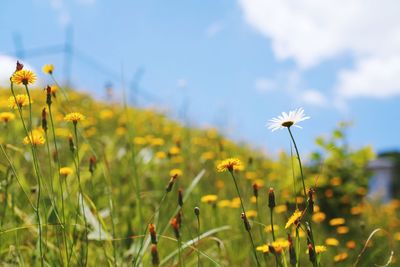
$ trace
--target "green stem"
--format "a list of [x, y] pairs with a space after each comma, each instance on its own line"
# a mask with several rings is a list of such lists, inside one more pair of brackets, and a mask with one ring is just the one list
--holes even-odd
[[[247, 218], [245, 209], [243, 203], [242, 198], [240, 194], [239, 188], [235, 177], [233, 173], [233, 171], [229, 171], [233, 179], [236, 189], [238, 196], [240, 200], [242, 211], [246, 217]], [[257, 264], [257, 266], [261, 266], [260, 265], [257, 255], [256, 249], [252, 235], [250, 231], [247, 231], [250, 239], [251, 241], [253, 251]]]
[[[67, 259], [69, 258], [68, 253], [68, 246], [66, 232], [66, 226], [65, 222], [66, 222], [65, 216], [64, 195], [63, 185], [62, 178], [59, 171], [60, 171], [61, 167], [60, 161], [59, 159], [58, 148], [56, 138], [55, 130], [52, 112], [51, 105], [52, 104], [48, 104], [49, 115], [51, 124], [53, 139], [57, 162], [58, 172], [57, 170], [58, 175], [58, 179], [60, 187], [61, 203], [62, 212], [63, 220], [62, 225], [64, 244], [66, 256]], [[69, 261], [67, 260], [67, 266], [69, 266]]]

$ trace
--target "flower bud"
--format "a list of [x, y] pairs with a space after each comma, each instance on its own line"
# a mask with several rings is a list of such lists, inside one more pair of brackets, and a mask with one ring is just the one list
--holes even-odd
[[268, 200], [269, 200], [268, 205], [270, 209], [273, 209], [276, 205], [274, 191], [274, 189], [272, 188], [269, 189]]
[[16, 67], [16, 71], [19, 71], [23, 69], [24, 65], [18, 61], [17, 60]]
[[157, 240], [155, 226], [154, 224], [149, 224], [149, 231], [151, 239], [151, 243], [153, 244], [157, 244]]
[[194, 210], [195, 215], [198, 217], [199, 217], [200, 213], [200, 208], [199, 207], [195, 207]]
[[253, 194], [257, 199], [258, 197], [258, 193], [259, 187], [257, 183], [254, 183], [253, 186]]
[[159, 264], [159, 256], [157, 248], [157, 245], [153, 244], [152, 243], [151, 250], [152, 263], [154, 266], [158, 266]]
[[249, 222], [245, 213], [241, 213], [241, 217], [242, 219], [246, 230], [249, 231], [251, 230], [251, 226]]
[[183, 205], [183, 189], [180, 188], [178, 191], [178, 204], [181, 208]]
[[47, 123], [47, 117], [46, 108], [43, 108], [42, 113], [42, 128], [46, 133], [48, 128]]

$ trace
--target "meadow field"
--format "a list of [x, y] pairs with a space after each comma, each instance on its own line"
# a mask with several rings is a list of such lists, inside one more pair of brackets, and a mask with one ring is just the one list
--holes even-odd
[[[374, 157], [374, 151], [369, 147], [354, 149], [346, 141], [347, 123], [339, 123], [328, 137], [314, 137], [319, 150], [308, 155], [301, 154], [302, 143], [296, 143], [296, 136], [303, 134], [297, 128], [307, 117], [302, 108], [283, 114], [270, 122], [275, 134], [286, 135], [288, 139], [278, 157], [266, 154], [253, 146], [233, 142], [214, 129], [189, 128], [152, 109], [139, 109], [124, 103], [98, 101], [87, 94], [64, 88], [57, 83], [57, 72], [52, 65], [45, 65], [42, 73], [34, 73], [17, 64], [16, 72], [10, 74], [10, 86], [0, 89], [0, 266], [300, 266], [398, 266], [400, 234], [400, 200], [394, 199], [387, 203], [372, 202], [368, 197], [368, 182], [371, 176], [365, 165]], [[38, 88], [35, 83], [37, 76], [42, 76], [50, 84], [45, 88]]]

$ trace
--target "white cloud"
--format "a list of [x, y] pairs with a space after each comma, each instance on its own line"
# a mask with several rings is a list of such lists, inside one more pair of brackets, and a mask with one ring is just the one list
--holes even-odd
[[272, 48], [277, 59], [281, 60], [292, 59], [300, 69], [308, 69], [316, 66], [322, 62], [343, 55], [350, 55], [354, 61], [354, 68], [339, 70], [337, 85], [335, 87], [336, 92], [343, 98], [348, 98], [361, 96], [376, 97], [384, 97], [400, 95], [400, 76], [393, 73], [399, 74], [400, 50], [400, 17], [397, 12], [400, 8], [400, 2], [396, 0], [338, 0], [334, 1], [322, 0], [299, 0], [295, 1], [287, 0], [238, 0], [243, 10], [246, 21], [259, 32], [271, 40]]
[[205, 32], [206, 36], [209, 38], [213, 37], [217, 34], [223, 30], [224, 26], [222, 22], [218, 21], [215, 22], [208, 26]]
[[327, 102], [326, 98], [323, 94], [316, 90], [310, 89], [311, 90], [306, 90], [302, 92], [301, 91], [300, 98], [301, 102], [307, 104], [315, 106], [319, 106], [321, 107], [326, 106]]

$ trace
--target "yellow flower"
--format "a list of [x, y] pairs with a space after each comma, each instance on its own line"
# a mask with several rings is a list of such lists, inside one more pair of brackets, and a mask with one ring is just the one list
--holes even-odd
[[51, 93], [54, 94], [59, 90], [57, 89], [59, 89], [57, 85], [51, 85], [50, 88]]
[[346, 246], [348, 249], [352, 249], [356, 248], [356, 242], [352, 240], [351, 240], [347, 242], [346, 241]]
[[[15, 99], [14, 96], [9, 97], [8, 101], [9, 103], [9, 107], [14, 109], [18, 107], [23, 108], [21, 107], [29, 105], [29, 98], [27, 94], [17, 94], [19, 95], [15, 95]], [[31, 103], [33, 102], [32, 100]]]
[[255, 218], [257, 215], [257, 211], [253, 210], [250, 210], [246, 211], [246, 214], [247, 218]]
[[[263, 229], [267, 232], [272, 232], [272, 226], [270, 225], [268, 225]], [[274, 224], [273, 226], [274, 230], [274, 232], [278, 231], [279, 229], [279, 225]]]
[[329, 246], [337, 246], [339, 245], [339, 241], [335, 238], [328, 238], [325, 240], [325, 244]]
[[155, 138], [151, 140], [151, 145], [154, 146], [161, 146], [165, 144], [165, 143], [164, 139], [160, 138]]
[[53, 64], [45, 64], [42, 69], [42, 71], [46, 74], [50, 74], [51, 76], [52, 72], [53, 74], [54, 68]]
[[13, 120], [14, 118], [15, 120], [15, 115], [13, 113], [9, 112], [1, 112], [0, 115], [0, 120], [4, 122], [5, 123], [6, 123]]
[[345, 234], [349, 232], [349, 227], [345, 226], [341, 226], [337, 228], [337, 233], [340, 234]]
[[155, 157], [158, 159], [162, 159], [166, 158], [166, 153], [162, 151], [159, 151], [155, 153]]
[[272, 242], [271, 246], [275, 249], [275, 251], [279, 253], [285, 248], [289, 247], [289, 241], [285, 239], [281, 238], [278, 238], [276, 241]]
[[30, 144], [37, 145], [43, 145], [45, 142], [46, 141], [44, 137], [42, 132], [39, 130], [33, 130], [30, 134], [23, 139], [23, 143], [26, 145], [32, 143]]
[[302, 212], [298, 210], [295, 210], [293, 214], [288, 220], [285, 226], [285, 229], [289, 228], [292, 224], [298, 225], [296, 224], [298, 224], [298, 220], [301, 218], [302, 214]]
[[183, 173], [182, 172], [180, 169], [172, 169], [169, 173], [169, 175], [172, 177], [176, 177], [174, 178], [181, 176], [182, 176]]
[[312, 215], [312, 220], [317, 223], [320, 223], [325, 220], [326, 216], [325, 213], [321, 212], [317, 212]]
[[239, 159], [235, 158], [229, 158], [224, 160], [217, 165], [217, 170], [218, 172], [231, 171], [229, 172], [236, 170], [243, 170], [243, 168], [244, 168], [242, 163]]
[[285, 205], [277, 205], [274, 210], [275, 210], [276, 213], [283, 213], [287, 211], [287, 206]]
[[340, 262], [346, 260], [348, 257], [348, 253], [344, 252], [340, 253], [335, 256], [334, 257], [334, 262]]
[[180, 149], [179, 147], [175, 146], [173, 147], [171, 147], [169, 151], [169, 154], [174, 156], [179, 154], [181, 150]]
[[[326, 246], [320, 245], [316, 245], [315, 248], [315, 252], [318, 254], [322, 253], [327, 251], [327, 250]], [[310, 253], [309, 252], [308, 248], [306, 251], [306, 254]]]
[[207, 161], [205, 160], [210, 160], [214, 159], [215, 155], [214, 152], [210, 151], [209, 151], [202, 153], [201, 157], [203, 159], [201, 160]]
[[329, 223], [332, 226], [337, 226], [345, 224], [345, 219], [343, 218], [334, 218], [330, 220]]
[[218, 197], [217, 195], [206, 195], [202, 197], [201, 198], [201, 202], [211, 204], [211, 203], [215, 203], [217, 201]]
[[268, 253], [269, 251], [269, 246], [265, 244], [265, 245], [258, 246], [257, 245], [256, 250], [261, 252], [264, 253]]
[[231, 201], [229, 200], [222, 200], [218, 202], [218, 207], [222, 208], [229, 207], [230, 207], [231, 203]]
[[241, 204], [240, 199], [241, 198], [237, 197], [233, 199], [232, 199], [230, 207], [233, 208], [239, 208]]
[[100, 115], [100, 119], [104, 120], [108, 120], [113, 118], [114, 114], [112, 110], [106, 109], [107, 110], [102, 110], [99, 115]]
[[135, 143], [133, 144], [140, 145], [145, 145], [147, 142], [146, 138], [138, 136], [139, 137], [135, 137], [133, 142]]
[[73, 112], [68, 114], [64, 117], [64, 121], [71, 122], [73, 122], [75, 124], [79, 121], [81, 121], [85, 119], [85, 116], [80, 113], [76, 112]]
[[60, 175], [62, 175], [67, 176], [73, 173], [73, 172], [72, 168], [68, 167], [62, 167], [62, 169], [61, 167], [59, 171]]
[[315, 250], [317, 254], [322, 253], [327, 251], [327, 250], [326, 246], [320, 245], [316, 245], [315, 248]]
[[12, 82], [18, 85], [22, 85], [20, 84], [27, 85], [32, 84], [36, 81], [36, 77], [35, 73], [29, 70], [23, 70], [25, 69], [17, 71], [12, 75], [11, 80]]

